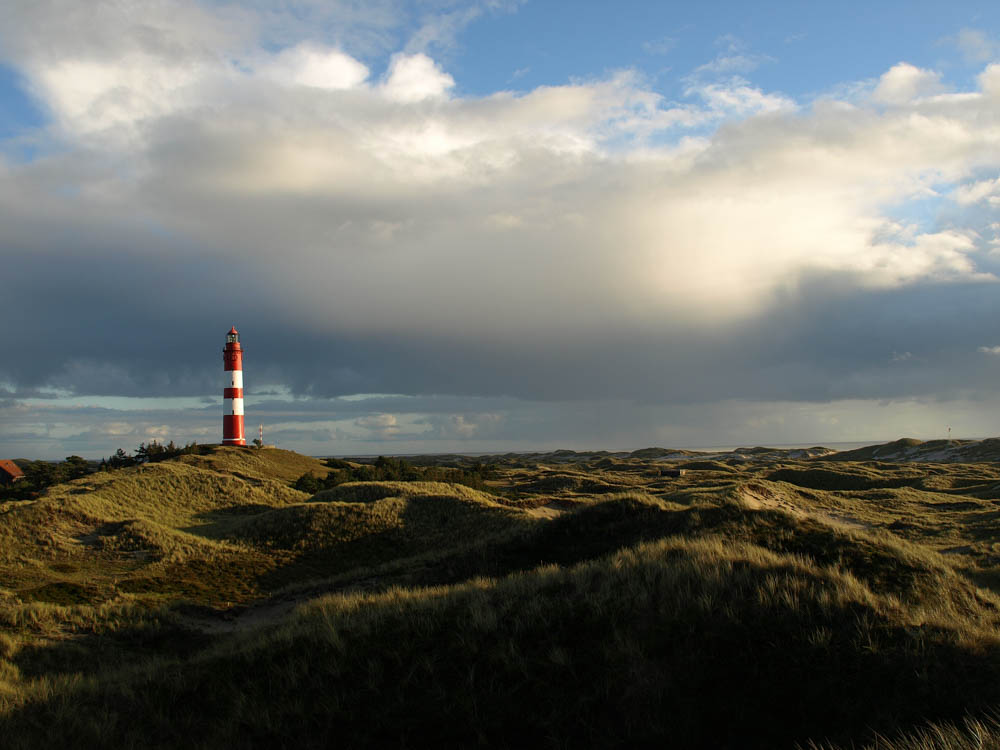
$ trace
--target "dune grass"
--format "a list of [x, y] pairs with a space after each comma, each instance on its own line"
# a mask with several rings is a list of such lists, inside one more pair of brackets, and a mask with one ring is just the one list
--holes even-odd
[[[697, 540], [669, 537], [566, 568], [552, 565], [501, 579], [478, 579], [451, 587], [328, 596], [304, 605], [282, 627], [237, 638], [191, 659], [166, 661], [79, 681], [42, 680], [28, 687], [3, 720], [5, 735], [35, 746], [71, 735], [83, 746], [170, 747], [191, 742], [205, 748], [238, 740], [251, 745], [326, 746], [332, 736], [350, 738], [350, 744], [522, 746], [527, 741], [548, 746], [603, 746], [660, 741], [675, 747], [787, 747], [802, 739], [842, 741], [888, 733], [925, 719], [959, 719], [965, 710], [1000, 700], [1000, 685], [994, 680], [1000, 657], [994, 629], [954, 619], [948, 604], [913, 606], [877, 593], [846, 572], [798, 557], [710, 537]], [[992, 615], [983, 610], [974, 620], [986, 624]]]
[[309, 496], [290, 487], [304, 473], [326, 471], [322, 462], [287, 452], [221, 448], [160, 463], [92, 476], [51, 488], [37, 500], [0, 506], [0, 732], [9, 747], [39, 747], [72, 740], [75, 746], [163, 747], [385, 745], [772, 747], [970, 748], [998, 732], [988, 713], [1000, 704], [1000, 599], [987, 587], [1000, 543], [994, 530], [1000, 473], [993, 465], [788, 461], [681, 457], [674, 464], [691, 470], [679, 479], [659, 475], [661, 451], [624, 457], [560, 455], [542, 467], [523, 457], [507, 457], [484, 491], [442, 482], [356, 482]]

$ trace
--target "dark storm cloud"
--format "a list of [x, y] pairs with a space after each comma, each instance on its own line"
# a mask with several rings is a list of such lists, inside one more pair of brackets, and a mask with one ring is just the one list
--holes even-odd
[[692, 402], [731, 398], [775, 400], [825, 400], [940, 395], [996, 390], [995, 365], [976, 350], [984, 342], [992, 341], [1000, 320], [1000, 297], [991, 283], [924, 285], [895, 290], [862, 290], [814, 281], [804, 284], [796, 300], [784, 299], [765, 314], [718, 329], [698, 328], [654, 334], [641, 330], [594, 336], [590, 341], [554, 342], [549, 346], [520, 346], [513, 341], [498, 349], [492, 342], [445, 341], [308, 343], [300, 347], [288, 345], [270, 365], [279, 371], [285, 362], [290, 372], [284, 381], [300, 394], [318, 397], [336, 396], [354, 389], [324, 375], [348, 364], [370, 391], [426, 394], [507, 395], [536, 400], [631, 398], [655, 402]]
[[[684, 402], [729, 398], [803, 400], [902, 397], [995, 388], [994, 368], [976, 349], [994, 341], [1000, 315], [995, 286], [987, 283], [927, 284], [895, 290], [867, 290], [810, 280], [796, 295], [753, 317], [715, 329], [688, 323], [683, 331], [668, 321], [661, 331], [627, 327], [564, 340], [523, 341], [470, 336], [452, 338], [418, 330], [406, 337], [343, 337], [296, 329], [276, 311], [261, 316], [251, 305], [245, 312], [219, 294], [232, 276], [226, 264], [208, 260], [187, 278], [162, 257], [127, 259], [90, 252], [84, 260], [73, 253], [57, 266], [16, 255], [10, 265], [26, 283], [3, 298], [4, 310], [32, 310], [7, 340], [22, 355], [4, 362], [4, 377], [21, 388], [58, 387], [79, 394], [139, 396], [203, 395], [217, 390], [220, 342], [228, 324], [239, 323], [247, 350], [247, 384], [284, 384], [294, 395], [324, 398], [361, 392], [472, 396], [508, 396], [540, 400], [615, 398]], [[59, 300], [59, 305], [39, 304], [40, 299]], [[427, 290], [431, 299], [447, 288], [440, 290]]]

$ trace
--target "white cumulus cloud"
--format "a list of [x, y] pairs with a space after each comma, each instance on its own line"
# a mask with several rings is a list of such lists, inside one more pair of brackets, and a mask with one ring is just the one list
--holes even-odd
[[261, 66], [261, 71], [280, 82], [317, 88], [334, 90], [354, 88], [365, 82], [369, 74], [367, 66], [340, 50], [306, 42], [283, 50]]
[[385, 94], [391, 99], [402, 102], [416, 102], [427, 99], [444, 99], [454, 84], [454, 79], [440, 68], [434, 60], [421, 52], [413, 55], [399, 54], [393, 57], [383, 87]]
[[994, 205], [1000, 205], [1000, 178], [990, 180], [980, 180], [957, 187], [954, 192], [954, 199], [960, 204], [966, 205], [984, 201]]
[[872, 95], [873, 100], [880, 103], [897, 105], [907, 103], [918, 98], [940, 93], [945, 90], [940, 80], [940, 74], [934, 71], [924, 70], [905, 62], [901, 62], [895, 65], [881, 76]]

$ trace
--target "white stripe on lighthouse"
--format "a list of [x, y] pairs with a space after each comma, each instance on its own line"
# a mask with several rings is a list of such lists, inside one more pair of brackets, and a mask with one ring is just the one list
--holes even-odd
[[233, 370], [231, 371], [227, 371], [227, 374], [231, 375], [231, 382], [224, 387], [239, 388], [243, 388], [243, 381], [242, 370]]
[[244, 415], [244, 407], [243, 398], [226, 398], [224, 401], [223, 415]]

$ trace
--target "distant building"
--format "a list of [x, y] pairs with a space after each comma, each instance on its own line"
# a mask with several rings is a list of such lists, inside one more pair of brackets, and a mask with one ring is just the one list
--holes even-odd
[[11, 460], [0, 459], [0, 484], [9, 485], [25, 478], [25, 476], [21, 469]]

